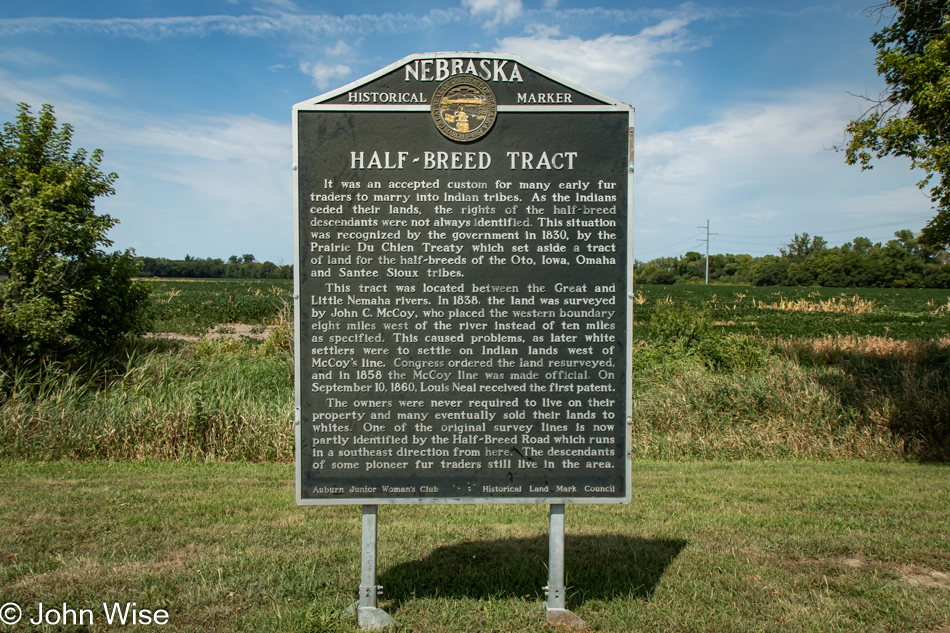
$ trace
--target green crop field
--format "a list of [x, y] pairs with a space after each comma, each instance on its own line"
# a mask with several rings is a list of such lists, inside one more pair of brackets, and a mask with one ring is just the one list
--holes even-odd
[[[918, 339], [938, 339], [950, 335], [950, 291], [927, 289], [877, 289], [789, 288], [712, 285], [708, 286], [675, 285], [662, 286], [641, 285], [636, 287], [634, 313], [637, 324], [647, 323], [655, 307], [661, 303], [687, 304], [696, 307], [706, 306], [715, 320], [727, 331], [771, 337], [810, 337], [828, 335], [851, 335], [884, 337], [903, 340]], [[635, 335], [642, 335], [643, 329], [635, 327]]]
[[[875, 290], [845, 293], [829, 290], [685, 286], [635, 289], [632, 380], [635, 458], [671, 460], [797, 459], [902, 461], [950, 459], [950, 354], [948, 292], [920, 290]], [[119, 357], [84, 375], [48, 366], [40, 379], [28, 372], [0, 375], [6, 399], [0, 405], [0, 457], [19, 459], [209, 459], [231, 461], [288, 461], [292, 459], [293, 373], [289, 322], [292, 290], [289, 282], [260, 280], [158, 280], [153, 284], [157, 337], [138, 339]]]
[[[925, 289], [851, 289], [676, 285], [672, 286], [637, 285], [634, 294], [635, 337], [644, 338], [646, 330], [642, 326], [648, 322], [656, 305], [663, 302], [708, 308], [714, 318], [726, 331], [772, 337], [818, 336], [834, 334], [885, 337], [904, 340], [941, 338], [950, 335], [950, 291]], [[151, 281], [154, 306], [154, 332], [200, 334], [219, 324], [235, 322], [265, 326], [277, 318], [279, 311], [292, 303], [292, 280], [272, 280], [162, 279]]]
[[163, 333], [200, 334], [217, 325], [227, 323], [243, 323], [253, 325], [267, 325], [275, 319], [280, 311], [289, 305], [292, 310], [293, 281], [289, 280], [249, 280], [187, 279], [151, 281], [154, 323], [152, 331]]

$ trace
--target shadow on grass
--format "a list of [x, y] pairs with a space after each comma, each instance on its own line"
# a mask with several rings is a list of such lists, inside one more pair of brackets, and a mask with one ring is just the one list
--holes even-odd
[[833, 339], [829, 337], [811, 342], [811, 348], [803, 345], [795, 350], [802, 365], [835, 367], [841, 371], [821, 373], [819, 381], [824, 387], [837, 395], [846, 407], [862, 412], [866, 418], [873, 419], [878, 411], [886, 411], [886, 425], [889, 430], [906, 441], [912, 457], [922, 462], [950, 462], [950, 349], [944, 344], [927, 340], [902, 341], [887, 339]]
[[[386, 596], [398, 606], [407, 600], [426, 597], [442, 597], [483, 599], [492, 598], [544, 598], [543, 588], [547, 583], [548, 540], [546, 536], [488, 541], [471, 541], [440, 547], [423, 559], [402, 563], [382, 573], [378, 581], [385, 589]], [[603, 600], [622, 597], [646, 598], [652, 593], [666, 569], [686, 545], [684, 540], [647, 539], [616, 535], [568, 536], [565, 545], [565, 571], [569, 600], [575, 605], [588, 600]]]

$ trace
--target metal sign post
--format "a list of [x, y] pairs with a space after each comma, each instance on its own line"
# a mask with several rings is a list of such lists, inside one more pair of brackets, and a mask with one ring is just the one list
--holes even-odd
[[549, 624], [565, 625], [575, 627], [582, 627], [586, 624], [582, 619], [566, 608], [565, 568], [564, 564], [565, 554], [565, 504], [552, 504], [550, 508], [549, 523], [549, 564], [548, 585], [544, 588], [547, 594], [546, 619]]
[[341, 616], [356, 614], [358, 623], [362, 630], [378, 630], [393, 626], [399, 627], [400, 623], [392, 618], [383, 610], [377, 607], [377, 599], [383, 588], [377, 584], [377, 505], [362, 505], [362, 512], [361, 582], [359, 588], [359, 599], [348, 607]]
[[363, 505], [362, 510], [362, 543], [361, 566], [361, 583], [359, 589], [359, 605], [357, 611], [358, 623], [361, 629], [368, 630], [380, 629], [399, 624], [384, 611], [377, 607], [377, 597], [382, 589], [377, 583], [377, 505]]

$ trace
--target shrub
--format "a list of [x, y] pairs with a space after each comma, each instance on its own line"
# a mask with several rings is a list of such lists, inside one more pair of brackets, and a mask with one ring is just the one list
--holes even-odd
[[649, 321], [649, 336], [651, 346], [676, 355], [685, 355], [698, 357], [710, 368], [718, 370], [758, 367], [767, 353], [766, 349], [751, 337], [726, 333], [722, 327], [715, 324], [707, 307], [696, 308], [684, 303], [660, 302], [655, 305]]
[[132, 280], [137, 270], [131, 251], [107, 253], [101, 249], [112, 244], [105, 233], [118, 222], [108, 215], [95, 214], [94, 199], [115, 193], [112, 185], [118, 175], [100, 171], [101, 149], [89, 155], [83, 148], [71, 153], [72, 128], [68, 123], [58, 127], [52, 107], [44, 104], [38, 117], [33, 117], [27, 104], [20, 104], [17, 121], [4, 124], [0, 142], [0, 276], [7, 278], [0, 282], [0, 348], [4, 362], [11, 363], [40, 358], [80, 358], [109, 347], [125, 334], [144, 331], [147, 325], [148, 285]]

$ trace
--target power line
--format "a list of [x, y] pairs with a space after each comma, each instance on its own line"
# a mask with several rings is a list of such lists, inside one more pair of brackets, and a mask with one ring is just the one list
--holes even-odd
[[[716, 241], [719, 243], [728, 244], [757, 246], [763, 243], [761, 240], [735, 240], [723, 239], [721, 238]], [[772, 238], [769, 238], [769, 242], [772, 242]], [[784, 237], [787, 239], [787, 236]]]
[[[702, 233], [698, 233], [694, 235], [682, 240], [664, 246], [658, 247], [645, 253], [648, 254], [663, 250], [683, 243], [694, 239]], [[638, 256], [643, 255], [640, 253], [635, 254]]]
[[824, 233], [832, 234], [874, 228], [878, 228], [902, 224], [919, 219], [929, 219], [930, 215], [923, 218], [913, 218], [902, 221], [885, 223], [867, 226], [856, 229], [844, 229], [828, 231], [824, 231]]
[[[709, 259], [709, 241], [711, 237], [715, 237], [719, 243], [750, 247], [758, 246], [756, 240], [790, 239], [790, 234], [758, 235], [709, 233], [709, 219], [705, 225], [698, 226], [700, 232], [682, 240], [652, 249], [643, 253], [637, 251], [636, 255], [639, 261], [644, 261], [642, 257], [694, 240], [701, 242], [706, 242], [706, 255], [707, 267]], [[821, 231], [821, 236], [827, 235], [861, 231], [871, 229], [900, 225], [921, 220], [929, 220], [932, 216], [920, 216], [918, 217], [906, 218], [902, 220], [850, 228]], [[705, 231], [707, 237], [701, 237]], [[740, 238], [738, 240], [728, 238]], [[760, 249], [765, 248], [763, 244]]]
[[[879, 228], [887, 226], [892, 226], [922, 220], [930, 219], [931, 216], [922, 216], [920, 217], [908, 218], [898, 221], [858, 227], [842, 229], [838, 229], [821, 232], [826, 234], [839, 233], [853, 231], [858, 231], [873, 228]], [[770, 239], [775, 238], [784, 239], [788, 237], [788, 234], [765, 235], [735, 235], [725, 234], [729, 237], [749, 238], [758, 239]]]

